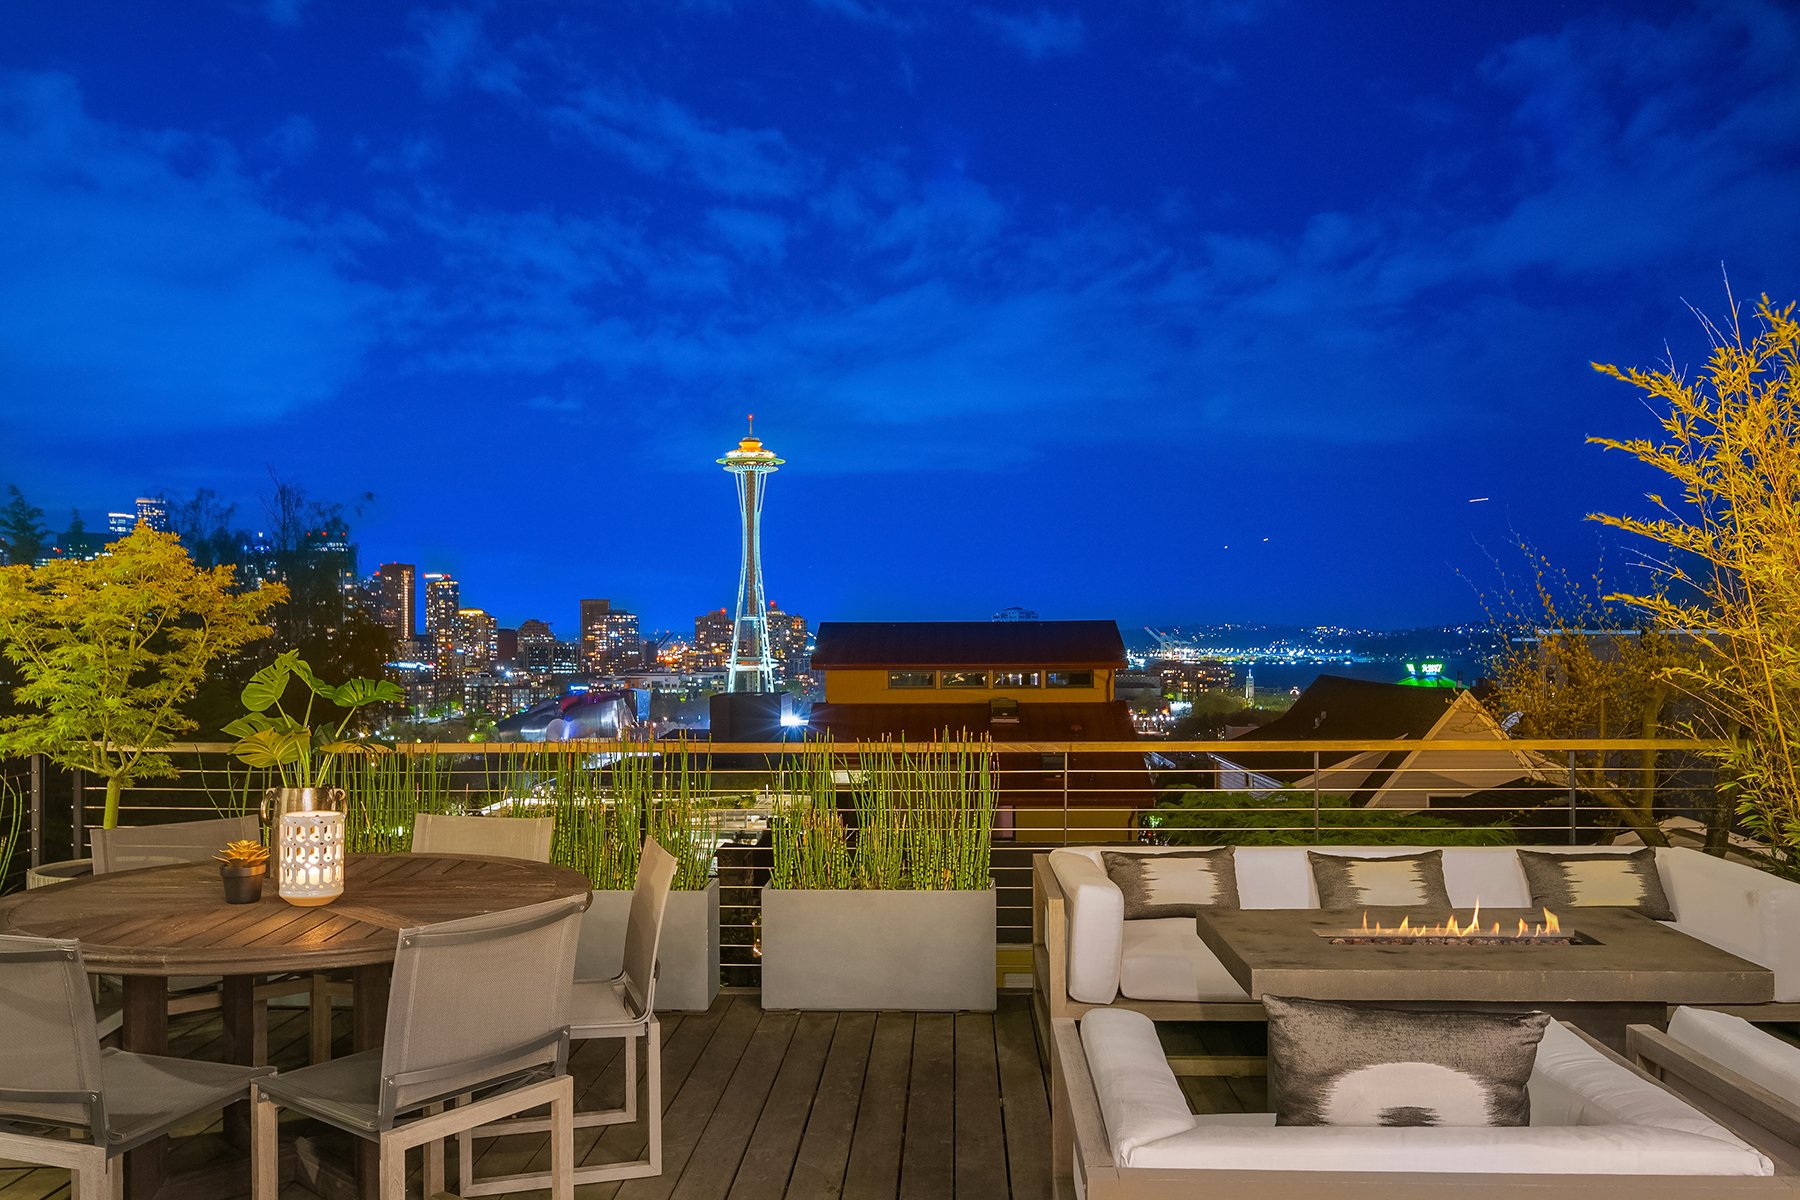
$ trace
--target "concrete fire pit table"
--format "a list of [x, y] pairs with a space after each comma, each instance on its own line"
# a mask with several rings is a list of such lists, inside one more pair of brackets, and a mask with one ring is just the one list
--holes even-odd
[[[1620, 1047], [1626, 1023], [1664, 1024], [1667, 1005], [1757, 1004], [1773, 998], [1773, 976], [1768, 970], [1630, 910], [1595, 907], [1564, 912], [1561, 922], [1578, 939], [1572, 944], [1446, 944], [1438, 940], [1401, 944], [1341, 944], [1324, 935], [1360, 929], [1364, 912], [1283, 909], [1205, 911], [1196, 919], [1199, 937], [1250, 997], [1278, 996], [1427, 1008], [1541, 1009]], [[1393, 928], [1405, 917], [1414, 925], [1441, 923], [1446, 913], [1411, 909], [1369, 909], [1368, 922]], [[1481, 927], [1497, 922], [1503, 931], [1543, 920], [1541, 910], [1482, 909]], [[1456, 918], [1467, 923], [1471, 910], [1458, 909]]]

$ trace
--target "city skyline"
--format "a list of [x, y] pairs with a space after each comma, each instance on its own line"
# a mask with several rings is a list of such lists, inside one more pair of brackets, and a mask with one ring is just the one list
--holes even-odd
[[1592, 373], [1588, 361], [1702, 363], [1705, 333], [1688, 308], [1721, 314], [1724, 265], [1740, 297], [1800, 295], [1799, 173], [1791, 154], [1800, 15], [1769, 3], [1357, 8], [1259, 1], [950, 7], [899, 0], [799, 4], [772, 19], [742, 4], [359, 7], [276, 0], [83, 17], [52, 5], [20, 10], [0, 57], [0, 293], [13, 298], [0, 345], [0, 470], [59, 524], [78, 505], [93, 528], [133, 497], [213, 489], [251, 510], [272, 469], [323, 500], [375, 496], [352, 521], [366, 565], [395, 560], [453, 574], [507, 627], [599, 594], [620, 597], [653, 629], [731, 604], [737, 516], [713, 460], [749, 410], [790, 462], [764, 516], [768, 592], [814, 619], [981, 618], [1012, 605], [1136, 625], [1235, 620], [1405, 628], [1465, 621], [1480, 611], [1469, 583], [1517, 534], [1583, 576], [1605, 541], [1586, 513], [1643, 510], [1646, 476], [1583, 439], [1654, 432], [1633, 393]]

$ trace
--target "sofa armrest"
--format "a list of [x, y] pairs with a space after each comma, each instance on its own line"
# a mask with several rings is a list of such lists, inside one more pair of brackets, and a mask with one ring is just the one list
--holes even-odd
[[1110, 1004], [1117, 998], [1123, 950], [1124, 895], [1100, 866], [1082, 854], [1061, 850], [1050, 853], [1048, 863], [1062, 892], [1067, 914], [1066, 972], [1069, 997], [1087, 1004]]
[[1800, 1001], [1800, 885], [1752, 867], [1686, 848], [1659, 849], [1656, 862], [1676, 915], [1676, 928], [1769, 969], [1774, 975], [1774, 1000], [1784, 1002]]
[[1775, 1093], [1702, 1052], [1680, 1042], [1652, 1026], [1632, 1025], [1626, 1029], [1626, 1052], [1634, 1063], [1658, 1076], [1665, 1085], [1681, 1093], [1736, 1134], [1765, 1152], [1789, 1162], [1800, 1162], [1800, 1105]]

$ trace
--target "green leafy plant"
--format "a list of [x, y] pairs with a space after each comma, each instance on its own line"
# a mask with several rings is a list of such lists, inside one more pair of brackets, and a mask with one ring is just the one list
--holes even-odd
[[[393, 681], [357, 678], [334, 686], [318, 678], [296, 651], [287, 651], [253, 675], [241, 693], [241, 702], [249, 712], [225, 727], [223, 733], [237, 739], [231, 753], [249, 766], [277, 771], [284, 786], [305, 788], [329, 786], [339, 758], [346, 756], [368, 758], [385, 754], [385, 746], [347, 736], [358, 711], [376, 704], [403, 702], [405, 692]], [[344, 713], [336, 726], [311, 726], [315, 703], [321, 699]], [[305, 707], [297, 719], [283, 708], [282, 699], [295, 679], [304, 686]]]
[[1594, 363], [1594, 369], [1643, 391], [1660, 408], [1660, 435], [1627, 439], [1589, 438], [1604, 449], [1620, 451], [1657, 470], [1675, 486], [1672, 500], [1650, 493], [1651, 516], [1593, 514], [1590, 518], [1656, 545], [1662, 553], [1650, 564], [1655, 587], [1641, 594], [1618, 594], [1662, 629], [1686, 631], [1696, 650], [1692, 661], [1668, 667], [1663, 677], [1697, 701], [1703, 715], [1688, 728], [1723, 739], [1725, 747], [1715, 752], [1722, 792], [1734, 800], [1746, 825], [1769, 844], [1775, 865], [1800, 870], [1800, 570], [1800, 326], [1793, 303], [1776, 309], [1765, 295], [1755, 311], [1758, 327], [1746, 328], [1735, 307], [1724, 325], [1704, 323], [1713, 346], [1707, 366], [1692, 377], [1673, 368], [1653, 371]]
[[13, 697], [33, 712], [0, 720], [0, 754], [43, 754], [66, 768], [89, 772], [107, 781], [103, 827], [116, 827], [122, 789], [142, 779], [176, 774], [162, 750], [195, 725], [182, 712], [214, 664], [271, 632], [263, 618], [287, 593], [278, 584], [240, 592], [229, 567], [199, 570], [175, 537], [140, 526], [98, 559], [0, 568], [0, 645], [22, 679]]
[[413, 825], [418, 813], [452, 814], [464, 811], [464, 805], [451, 791], [451, 760], [434, 752], [409, 751], [356, 757], [347, 766], [341, 781], [346, 793], [346, 843], [350, 853], [403, 853], [410, 847]]
[[903, 742], [860, 752], [851, 790], [855, 829], [846, 826], [836, 792], [836, 758], [829, 741], [817, 742], [800, 755], [792, 770], [793, 786], [778, 800], [770, 822], [774, 861], [769, 884], [776, 888], [978, 890], [989, 887], [994, 802], [991, 746], [984, 741], [945, 738], [942, 742], [912, 751]]

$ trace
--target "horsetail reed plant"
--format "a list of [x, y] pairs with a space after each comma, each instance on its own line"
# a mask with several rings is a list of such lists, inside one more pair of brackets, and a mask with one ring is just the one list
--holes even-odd
[[350, 853], [400, 853], [410, 848], [414, 819], [419, 812], [446, 813], [462, 811], [450, 788], [450, 762], [434, 753], [397, 752], [379, 756], [351, 759], [342, 781], [346, 791], [346, 844]]
[[0, 891], [4, 889], [25, 816], [26, 802], [23, 792], [10, 777], [0, 776]]
[[854, 887], [848, 833], [837, 805], [833, 753], [829, 738], [811, 744], [799, 754], [784, 758], [784, 790], [772, 807], [770, 826], [773, 857], [769, 886], [785, 889], [842, 889]]
[[769, 885], [778, 888], [856, 888], [874, 890], [981, 890], [990, 886], [990, 859], [994, 801], [991, 744], [985, 739], [951, 738], [947, 733], [942, 742], [910, 752], [903, 741], [859, 752], [851, 799], [856, 829], [847, 829], [837, 799], [833, 772], [837, 756], [828, 740], [819, 741], [795, 757], [795, 786], [777, 804], [770, 823], [774, 862]]
[[676, 890], [704, 890], [711, 877], [713, 819], [706, 802], [711, 783], [710, 770], [697, 767], [689, 750], [654, 752], [637, 743], [620, 740], [597, 752], [591, 745], [572, 747], [549, 745], [503, 756], [495, 764], [484, 760], [486, 782], [479, 808], [496, 817], [549, 815], [555, 819], [551, 861], [583, 873], [597, 890], [628, 890], [634, 886], [645, 837], [653, 838], [677, 859]]

